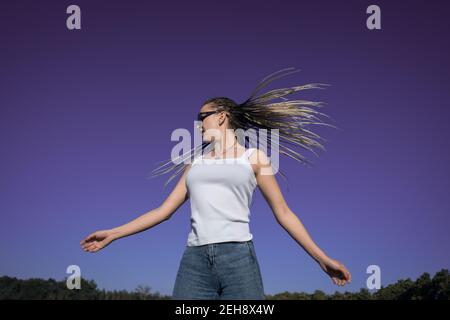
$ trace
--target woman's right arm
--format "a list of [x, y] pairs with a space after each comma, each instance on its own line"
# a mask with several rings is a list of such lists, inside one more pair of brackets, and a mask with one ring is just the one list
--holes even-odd
[[93, 233], [83, 239], [80, 243], [84, 251], [91, 252], [95, 252], [105, 247], [115, 240], [141, 232], [159, 224], [160, 223], [169, 219], [173, 214], [188, 198], [188, 196], [185, 181], [187, 173], [192, 165], [188, 164], [186, 167], [182, 175], [177, 184], [161, 206], [148, 212], [125, 224], [115, 228], [107, 230], [100, 230]]

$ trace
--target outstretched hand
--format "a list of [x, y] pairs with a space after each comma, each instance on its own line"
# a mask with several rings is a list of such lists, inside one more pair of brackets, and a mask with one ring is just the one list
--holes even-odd
[[115, 240], [113, 231], [108, 230], [100, 230], [91, 234], [83, 239], [80, 243], [80, 244], [84, 251], [89, 252], [96, 252], [101, 249], [105, 248], [108, 245], [114, 240]]
[[324, 272], [328, 274], [334, 283], [339, 286], [343, 286], [347, 283], [351, 283], [351, 275], [347, 268], [340, 262], [336, 260], [332, 259], [328, 259], [327, 261], [323, 262], [319, 262], [320, 265]]

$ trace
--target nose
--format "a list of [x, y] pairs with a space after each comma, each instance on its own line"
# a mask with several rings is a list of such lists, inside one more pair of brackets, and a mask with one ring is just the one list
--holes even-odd
[[202, 125], [200, 124], [198, 124], [197, 127], [199, 129], [201, 129], [202, 134], [203, 134], [205, 130], [204, 129]]

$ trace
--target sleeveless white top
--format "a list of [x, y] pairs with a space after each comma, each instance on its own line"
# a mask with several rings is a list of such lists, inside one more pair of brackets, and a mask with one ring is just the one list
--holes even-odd
[[215, 159], [205, 158], [201, 155], [194, 159], [186, 177], [186, 185], [191, 204], [191, 230], [188, 236], [187, 246], [197, 246], [212, 243], [232, 241], [247, 241], [253, 238], [249, 228], [250, 208], [252, 203], [253, 195], [257, 182], [254, 172], [248, 158], [255, 148], [249, 148], [240, 157]]

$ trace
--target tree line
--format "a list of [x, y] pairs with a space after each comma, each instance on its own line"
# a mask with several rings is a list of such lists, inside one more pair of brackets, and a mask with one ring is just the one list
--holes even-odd
[[[3, 275], [0, 279], [0, 300], [7, 300], [37, 299], [42, 300], [56, 299], [61, 300], [166, 300], [171, 299], [171, 295], [163, 295], [158, 292], [153, 292], [149, 286], [139, 286], [132, 291], [122, 290], [107, 290], [98, 288], [94, 280], [81, 279], [81, 290], [71, 290], [67, 288], [65, 280], [59, 281], [52, 279], [46, 279], [33, 278], [24, 280]], [[272, 295], [266, 295], [266, 300], [390, 300], [450, 300], [450, 275], [448, 269], [441, 269], [432, 278], [429, 273], [424, 273], [414, 281], [409, 278], [401, 280], [375, 291], [361, 288], [359, 292], [336, 292], [332, 294], [328, 294], [318, 289], [314, 293], [296, 292], [284, 292]]]

